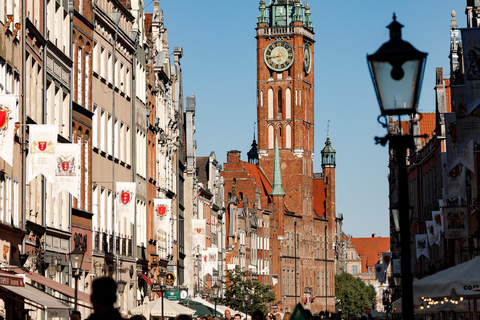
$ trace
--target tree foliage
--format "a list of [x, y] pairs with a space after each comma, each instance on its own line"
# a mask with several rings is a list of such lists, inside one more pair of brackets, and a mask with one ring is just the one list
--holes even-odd
[[[261, 310], [265, 315], [268, 311], [267, 303], [271, 303], [275, 301], [275, 293], [273, 289], [273, 286], [261, 283], [257, 280], [253, 280], [249, 274], [244, 271], [238, 272], [233, 272], [229, 271], [227, 275], [226, 288], [223, 301], [223, 304], [231, 308], [245, 313], [251, 315], [256, 310]], [[247, 292], [250, 298], [245, 302], [244, 298]]]
[[369, 308], [373, 310], [376, 302], [376, 293], [375, 288], [371, 285], [366, 285], [361, 279], [354, 277], [350, 274], [344, 272], [344, 273], [335, 276], [335, 294], [337, 299], [336, 306], [337, 313], [340, 309], [345, 317], [351, 314], [359, 316], [365, 313], [365, 309]]

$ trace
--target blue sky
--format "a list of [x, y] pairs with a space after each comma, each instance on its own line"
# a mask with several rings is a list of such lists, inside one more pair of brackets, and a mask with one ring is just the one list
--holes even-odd
[[[402, 0], [345, 0], [309, 0], [315, 35], [315, 147], [314, 172], [321, 172], [320, 152], [324, 145], [329, 119], [331, 144], [337, 151], [336, 186], [336, 211], [344, 216], [344, 232], [355, 237], [389, 236], [388, 217], [388, 149], [374, 143], [374, 136], [382, 136], [387, 133], [376, 120], [380, 113], [366, 62], [366, 55], [373, 53], [390, 38], [387, 27], [395, 11], [398, 22], [404, 25], [402, 32], [403, 39], [428, 55], [419, 108], [423, 112], [434, 112], [435, 67], [443, 67], [445, 76], [449, 77], [449, 33], [452, 9], [457, 12], [457, 25], [466, 27], [465, 9], [467, 0]], [[171, 53], [176, 46], [184, 47], [182, 62], [185, 96], [195, 93], [197, 99], [195, 136], [198, 156], [205, 156], [214, 151], [220, 164], [224, 164], [228, 150], [240, 150], [245, 161], [252, 142], [256, 112], [256, 48], [255, 31], [259, 0], [207, 0], [160, 0], [160, 7], [164, 12], [164, 19]], [[145, 0], [145, 13], [152, 13], [153, 1]]]

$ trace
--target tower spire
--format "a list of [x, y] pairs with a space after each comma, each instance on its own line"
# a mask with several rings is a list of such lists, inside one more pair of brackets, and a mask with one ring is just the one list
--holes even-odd
[[256, 122], [254, 122], [254, 123], [253, 142], [252, 142], [250, 151], [247, 153], [248, 157], [248, 162], [254, 164], [258, 164], [258, 144], [256, 143], [255, 134], [255, 128]]
[[272, 190], [269, 195], [276, 196], [284, 196], [286, 195], [283, 189], [282, 184], [282, 178], [280, 165], [280, 161], [278, 145], [278, 140], [276, 136], [275, 139], [275, 145], [274, 162], [273, 183]]
[[325, 146], [322, 150], [321, 152], [322, 156], [322, 166], [323, 168], [328, 167], [333, 167], [333, 169], [336, 165], [336, 152], [331, 145], [331, 142], [329, 136], [329, 130], [330, 120], [328, 120], [327, 129], [327, 137], [325, 142]]

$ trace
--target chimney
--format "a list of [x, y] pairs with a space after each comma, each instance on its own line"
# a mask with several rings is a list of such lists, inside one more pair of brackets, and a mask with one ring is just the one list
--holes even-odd
[[374, 232], [372, 235], [372, 238], [375, 238], [376, 236], [376, 234]]

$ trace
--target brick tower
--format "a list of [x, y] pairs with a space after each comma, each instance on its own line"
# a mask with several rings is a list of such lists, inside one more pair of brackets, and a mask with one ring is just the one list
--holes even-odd
[[258, 22], [256, 31], [257, 47], [257, 106], [259, 165], [264, 169], [267, 176], [272, 177], [273, 172], [275, 135], [278, 139], [279, 151], [283, 180], [283, 187], [286, 193], [285, 204], [289, 211], [303, 215], [312, 213], [313, 193], [312, 179], [313, 173], [314, 129], [314, 69], [313, 60], [314, 36], [308, 3], [304, 7], [299, 0], [277, 0], [266, 6], [264, 1], [260, 1]]

